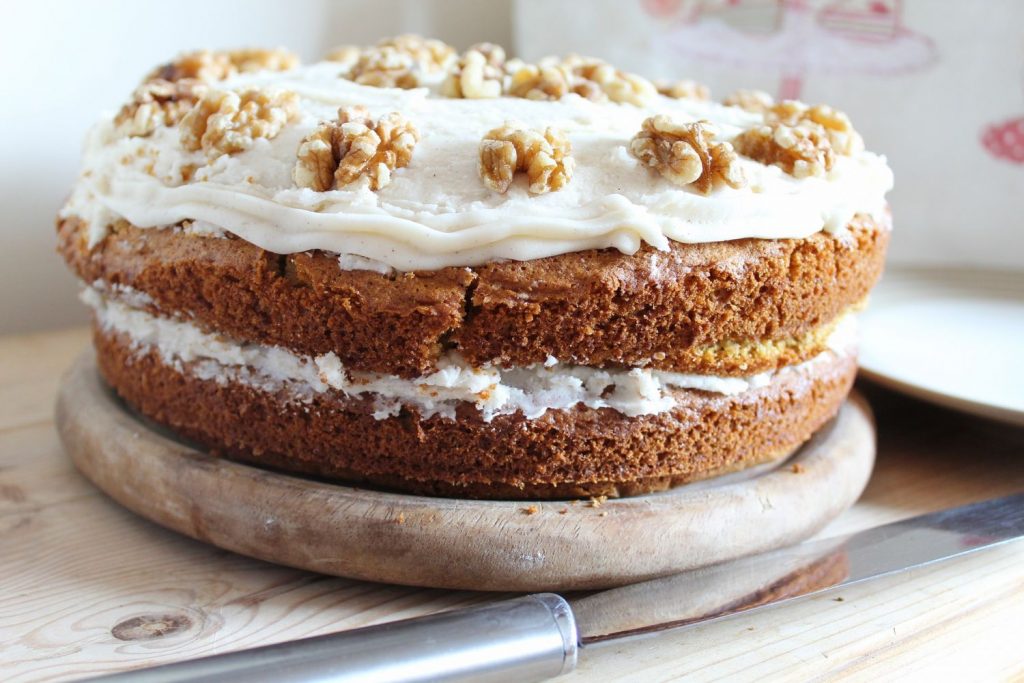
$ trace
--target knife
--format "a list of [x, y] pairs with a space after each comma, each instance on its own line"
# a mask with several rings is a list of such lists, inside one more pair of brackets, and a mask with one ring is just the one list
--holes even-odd
[[701, 623], [927, 565], [1019, 539], [1024, 535], [1024, 492], [1010, 496], [928, 514], [842, 536], [810, 542], [569, 600], [553, 593], [535, 594], [480, 606], [92, 679], [96, 681], [152, 683], [214, 682], [219, 683], [401, 681], [540, 681], [572, 671], [579, 656], [605, 642]]

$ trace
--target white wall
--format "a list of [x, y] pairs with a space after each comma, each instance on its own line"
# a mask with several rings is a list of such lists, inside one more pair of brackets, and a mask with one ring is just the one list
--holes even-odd
[[75, 297], [76, 283], [54, 251], [54, 218], [78, 171], [80, 144], [85, 131], [102, 110], [117, 110], [148, 69], [189, 48], [258, 45], [290, 47], [306, 60], [313, 60], [335, 45], [348, 43], [367, 44], [385, 36], [410, 31], [435, 36], [463, 48], [482, 39], [510, 45], [509, 0], [478, 2], [471, 0], [292, 0], [283, 3], [266, 0], [176, 0], [169, 2], [118, 0], [35, 0], [31, 2], [5, 2], [0, 31], [0, 204], [3, 208], [0, 247], [0, 333], [59, 327], [85, 322], [87, 316]]

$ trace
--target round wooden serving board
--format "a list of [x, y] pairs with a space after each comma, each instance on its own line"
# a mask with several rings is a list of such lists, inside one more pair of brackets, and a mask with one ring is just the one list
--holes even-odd
[[535, 503], [432, 498], [369, 490], [286, 475], [213, 457], [173, 438], [131, 412], [101, 381], [90, 350], [80, 358], [63, 379], [57, 400], [57, 425], [65, 448], [81, 472], [117, 502], [158, 524], [219, 547], [272, 562], [328, 574], [380, 582], [459, 589], [517, 591], [594, 589], [639, 581], [797, 542], [815, 533], [852, 504], [866, 485], [874, 460], [874, 429], [867, 404], [854, 395], [835, 419], [785, 463], [641, 497], [592, 502], [541, 501]]

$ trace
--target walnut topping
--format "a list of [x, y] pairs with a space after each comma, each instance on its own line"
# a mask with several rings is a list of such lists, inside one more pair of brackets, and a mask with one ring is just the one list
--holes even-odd
[[267, 70], [274, 71], [286, 71], [296, 68], [299, 64], [299, 57], [291, 52], [281, 48], [271, 49], [254, 49], [250, 48], [227, 51], [229, 59], [239, 72], [244, 73]]
[[508, 95], [531, 99], [556, 100], [571, 92], [588, 99], [603, 101], [626, 102], [639, 105], [646, 103], [657, 93], [653, 83], [638, 76], [621, 71], [600, 60], [571, 55], [564, 59], [546, 58], [535, 64], [509, 63], [507, 69], [512, 75], [508, 90]]
[[416, 66], [414, 58], [409, 54], [389, 46], [368, 49], [362, 52], [348, 75], [349, 79], [361, 84], [377, 87], [393, 87], [409, 89], [419, 86], [419, 80], [416, 74]]
[[153, 70], [144, 81], [162, 80], [174, 82], [180, 80], [190, 79], [211, 82], [221, 80], [235, 74], [237, 70], [226, 53], [207, 50], [200, 50], [179, 55], [174, 61], [162, 65]]
[[377, 47], [392, 47], [399, 51], [410, 55], [424, 71], [434, 73], [445, 70], [454, 60], [456, 52], [453, 47], [437, 39], [428, 39], [415, 34], [405, 34], [380, 42]]
[[539, 194], [560, 190], [571, 179], [575, 164], [571, 155], [571, 146], [563, 132], [548, 127], [543, 134], [539, 131], [521, 128], [510, 123], [506, 124], [487, 133], [481, 142], [479, 172], [485, 185], [496, 192], [504, 193], [510, 188], [515, 172], [526, 172], [529, 182], [530, 193]]
[[207, 90], [207, 85], [195, 79], [183, 79], [178, 81], [154, 80], [142, 84], [134, 91], [131, 101], [122, 107], [115, 118], [115, 124], [121, 134], [129, 136], [148, 136], [159, 127], [176, 125]]
[[362, 50], [358, 46], [350, 45], [336, 47], [332, 50], [324, 57], [325, 61], [337, 62], [350, 68], [360, 57]]
[[557, 100], [570, 92], [569, 78], [565, 71], [555, 66], [545, 66], [529, 64], [524, 64], [513, 72], [508, 90], [509, 96], [538, 100]]
[[657, 92], [655, 86], [645, 78], [619, 70], [600, 60], [572, 55], [565, 59], [566, 66], [576, 78], [596, 84], [612, 102], [626, 102], [637, 105], [648, 103]]
[[211, 82], [222, 80], [242, 72], [265, 70], [275, 70], [282, 71], [294, 68], [299, 64], [298, 56], [279, 47], [278, 49], [244, 49], [228, 51], [218, 51], [202, 50], [183, 54], [173, 61], [158, 67], [146, 77], [146, 81], [158, 80], [175, 81], [190, 79]]
[[656, 80], [654, 86], [660, 94], [677, 99], [692, 99], [705, 101], [710, 99], [710, 89], [705, 85], [693, 80], [680, 80], [676, 81]]
[[420, 86], [420, 73], [436, 73], [447, 69], [455, 58], [455, 49], [443, 42], [409, 34], [383, 41], [372, 47], [361, 51], [355, 56], [349, 47], [335, 51], [337, 58], [332, 61], [352, 61], [352, 65], [346, 77], [360, 84], [381, 87], [413, 88]]
[[823, 105], [810, 107], [798, 101], [783, 101], [769, 107], [765, 112], [765, 124], [744, 132], [734, 140], [737, 151], [765, 164], [776, 165], [797, 178], [822, 177], [833, 168], [836, 154], [851, 155], [863, 150], [863, 141], [845, 114]]
[[776, 122], [755, 127], [740, 134], [734, 141], [735, 148], [739, 153], [768, 165], [776, 165], [797, 178], [823, 176], [833, 167], [835, 156], [824, 127], [804, 124], [792, 126]]
[[736, 161], [736, 154], [728, 143], [712, 143], [714, 133], [708, 122], [678, 123], [663, 114], [645, 120], [639, 133], [631, 140], [629, 152], [647, 166], [656, 169], [663, 177], [678, 185], [692, 185], [703, 194], [707, 194], [717, 185], [723, 183], [733, 188], [740, 188], [746, 183]]
[[484, 42], [472, 45], [467, 51], [477, 52], [483, 55], [489, 65], [499, 69], [504, 69], [506, 62], [506, 52], [503, 47], [494, 43]]
[[505, 52], [500, 46], [488, 42], [472, 46], [458, 61], [454, 69], [442, 84], [441, 94], [448, 97], [463, 98], [488, 98], [499, 97], [502, 93], [504, 76]]
[[741, 89], [734, 92], [725, 98], [722, 103], [727, 106], [736, 106], [750, 112], [761, 113], [765, 112], [774, 105], [774, 100], [770, 94], [760, 90]]
[[241, 92], [227, 91], [212, 91], [205, 94], [183, 118], [180, 125], [180, 135], [182, 144], [186, 149], [194, 151], [202, 149], [212, 158], [224, 154], [232, 154], [249, 149], [257, 138], [273, 139], [286, 124], [298, 116], [298, 96], [290, 91], [250, 89]]
[[414, 125], [395, 111], [373, 122], [364, 107], [340, 108], [337, 120], [322, 123], [315, 131], [303, 139], [297, 151], [298, 160], [293, 172], [293, 177], [297, 185], [321, 192], [346, 186], [361, 177], [367, 176], [371, 190], [378, 190], [389, 184], [392, 170], [407, 166], [420, 135]]
[[781, 123], [787, 126], [816, 125], [823, 128], [833, 150], [838, 154], [851, 155], [863, 150], [863, 140], [855, 130], [846, 114], [825, 105], [808, 106], [802, 102], [787, 100], [774, 105], [765, 112], [765, 120], [767, 124]]
[[824, 105], [809, 106], [801, 102], [790, 100], [774, 103], [762, 92], [756, 105], [748, 98], [746, 104], [741, 104], [737, 93], [736, 103], [750, 110], [763, 106], [765, 124], [743, 132], [734, 142], [737, 151], [765, 164], [776, 165], [797, 178], [824, 176], [834, 166], [836, 154], [851, 155], [863, 150], [863, 141], [845, 114]]

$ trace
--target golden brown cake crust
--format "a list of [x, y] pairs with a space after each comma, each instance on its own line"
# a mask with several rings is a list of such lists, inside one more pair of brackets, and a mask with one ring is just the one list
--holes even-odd
[[414, 409], [405, 409], [396, 417], [376, 421], [369, 401], [349, 400], [332, 393], [317, 394], [307, 403], [286, 400], [284, 393], [268, 393], [237, 382], [203, 380], [164, 363], [157, 352], [133, 349], [128, 338], [97, 329], [95, 342], [101, 374], [125, 400], [144, 414], [222, 455], [285, 470], [351, 481], [376, 483], [407, 492], [489, 498], [557, 498], [644, 493], [738, 469], [783, 456], [795, 449], [836, 412], [851, 386], [856, 369], [853, 357], [832, 355], [805, 366], [784, 370], [770, 385], [730, 397], [698, 391], [676, 392], [677, 407], [665, 413], [630, 418], [611, 409], [577, 408], [551, 412], [531, 421], [518, 414], [498, 416], [486, 424], [472, 404], [460, 405], [456, 421], [437, 416], [423, 420]]
[[74, 217], [58, 222], [63, 257], [84, 281], [129, 286], [152, 297], [151, 312], [191, 319], [202, 328], [238, 339], [280, 345], [309, 356], [334, 351], [347, 368], [413, 377], [431, 371], [441, 352], [456, 347], [472, 365], [520, 366], [544, 361], [549, 355], [563, 362], [590, 366], [641, 365], [682, 372], [721, 375], [748, 375], [804, 360], [822, 351], [829, 322], [864, 299], [881, 273], [890, 227], [858, 216], [847, 235], [816, 234], [804, 239], [768, 240], [749, 239], [709, 244], [673, 244], [665, 253], [646, 246], [631, 257], [610, 249], [567, 254], [528, 262], [509, 262], [385, 276], [374, 272], [341, 270], [335, 257], [315, 251], [279, 256], [237, 239], [206, 238], [168, 229], [139, 229], [120, 221], [92, 251], [85, 246], [84, 225]]

